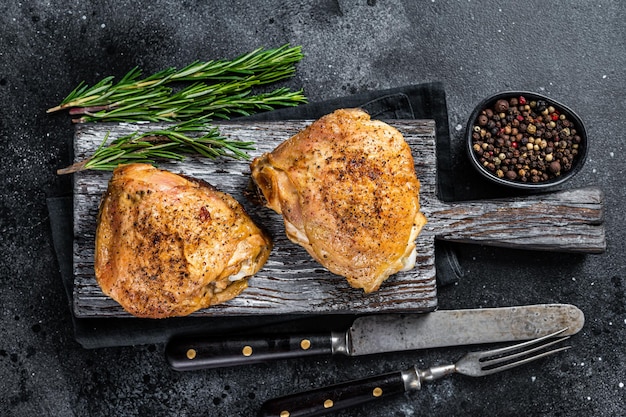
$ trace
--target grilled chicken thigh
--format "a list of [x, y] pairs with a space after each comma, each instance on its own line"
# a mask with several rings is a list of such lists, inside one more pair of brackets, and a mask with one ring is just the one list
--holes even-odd
[[368, 292], [376, 291], [391, 274], [414, 268], [416, 255], [415, 241], [427, 218], [420, 212], [419, 195], [420, 183], [416, 176], [410, 148], [398, 130], [380, 121], [371, 120], [368, 114], [359, 109], [341, 109], [323, 117], [281, 144], [273, 151], [257, 158], [251, 163], [252, 177], [265, 198], [267, 206], [283, 216], [286, 233], [290, 240], [304, 247], [311, 256], [333, 273], [346, 277], [350, 285]]
[[197, 310], [232, 299], [247, 287], [247, 279], [258, 271], [267, 260], [271, 247], [270, 239], [255, 225], [235, 199], [204, 182], [184, 177], [143, 164], [132, 164], [119, 167], [114, 172], [100, 206], [96, 236], [95, 261], [96, 278], [103, 291], [122, 305], [125, 310], [138, 317], [157, 318], [187, 315]]

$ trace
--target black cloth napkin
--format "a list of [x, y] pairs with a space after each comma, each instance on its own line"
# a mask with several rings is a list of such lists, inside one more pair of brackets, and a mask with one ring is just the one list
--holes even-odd
[[[351, 315], [333, 315], [332, 320], [328, 320], [328, 315], [307, 316], [299, 315], [229, 317], [190, 317], [156, 320], [133, 318], [78, 318], [71, 314], [76, 340], [85, 348], [94, 348], [163, 343], [176, 334], [212, 334], [287, 331], [292, 329], [305, 330], [327, 330], [330, 322], [336, 330], [344, 328], [355, 318]], [[445, 92], [442, 83], [434, 82], [380, 91], [368, 92], [345, 97], [257, 114], [246, 119], [255, 120], [316, 119], [338, 108], [359, 107], [367, 111], [374, 119], [431, 119], [436, 121], [436, 144], [438, 164], [438, 197], [445, 201], [455, 200], [455, 190], [452, 172], [450, 140]], [[51, 197], [47, 199], [53, 241], [63, 283], [72, 312], [73, 288], [73, 263], [72, 259], [73, 237], [72, 196]], [[456, 281], [461, 275], [453, 249], [442, 242], [437, 242], [435, 248], [438, 285], [445, 285]]]

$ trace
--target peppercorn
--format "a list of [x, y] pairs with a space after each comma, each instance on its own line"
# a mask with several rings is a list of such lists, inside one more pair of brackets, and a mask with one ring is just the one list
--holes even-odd
[[575, 123], [558, 109], [544, 100], [535, 100], [529, 101], [523, 96], [497, 100], [493, 105], [482, 110], [473, 126], [472, 141], [472, 148], [484, 167], [498, 177], [511, 181], [536, 183], [553, 179], [572, 169], [579, 154], [579, 146], [582, 139], [577, 133]]
[[497, 101], [494, 107], [494, 110], [499, 113], [501, 113], [507, 111], [509, 108], [509, 102], [506, 100], [502, 99]]
[[549, 166], [549, 170], [554, 174], [559, 174], [561, 170], [561, 167], [559, 161], [552, 161]]

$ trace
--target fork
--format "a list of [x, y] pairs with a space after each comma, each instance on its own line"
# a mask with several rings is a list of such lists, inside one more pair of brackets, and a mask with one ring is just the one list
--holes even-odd
[[258, 417], [308, 417], [324, 415], [328, 413], [407, 392], [420, 390], [424, 382], [429, 382], [456, 373], [474, 377], [485, 376], [513, 368], [568, 349], [570, 346], [557, 347], [550, 350], [547, 349], [569, 338], [569, 336], [557, 337], [568, 329], [566, 328], [557, 332], [529, 341], [506, 347], [486, 351], [472, 352], [467, 354], [454, 364], [440, 365], [421, 370], [415, 366], [408, 369], [347, 382], [277, 398], [264, 402]]

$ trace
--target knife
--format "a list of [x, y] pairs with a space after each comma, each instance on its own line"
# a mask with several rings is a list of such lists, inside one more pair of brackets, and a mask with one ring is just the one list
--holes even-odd
[[304, 334], [270, 334], [251, 336], [240, 336], [227, 338], [190, 336], [174, 337], [168, 342], [165, 352], [168, 363], [175, 370], [184, 371], [251, 364], [283, 359], [317, 355], [334, 355], [357, 356], [388, 352], [534, 339], [564, 328], [569, 329], [562, 335], [574, 335], [584, 326], [584, 313], [575, 306], [567, 304], [540, 304], [534, 305], [493, 308], [450, 310], [441, 310], [428, 313], [367, 315], [356, 318], [347, 331]]

